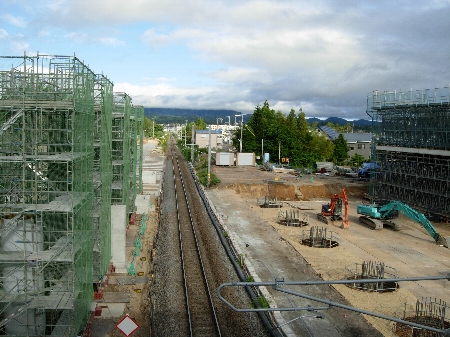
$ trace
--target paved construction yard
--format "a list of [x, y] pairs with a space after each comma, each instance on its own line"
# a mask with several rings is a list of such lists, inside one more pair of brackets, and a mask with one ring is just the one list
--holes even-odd
[[[368, 183], [346, 178], [312, 175], [297, 177], [290, 173], [278, 173], [261, 171], [254, 167], [214, 167], [214, 171], [222, 181], [218, 186], [208, 190], [208, 195], [216, 207], [230, 233], [240, 247], [246, 260], [254, 271], [255, 280], [272, 281], [276, 278], [292, 281], [304, 280], [307, 267], [312, 268], [318, 277], [327, 280], [344, 279], [345, 268], [366, 262], [383, 262], [388, 270], [395, 270], [400, 277], [447, 275], [450, 271], [450, 249], [437, 245], [422, 227], [402, 215], [396, 220], [403, 226], [399, 232], [386, 228], [376, 231], [360, 225], [355, 207], [363, 201], [364, 194], [368, 192]], [[401, 318], [405, 307], [425, 298], [430, 298], [450, 303], [450, 284], [448, 280], [432, 281], [401, 282], [396, 292], [375, 293], [352, 289], [343, 284], [333, 286], [352, 306], [385, 315]], [[341, 229], [338, 222], [326, 224], [318, 221], [316, 215], [321, 211], [321, 204], [329, 202], [332, 193], [340, 193], [343, 187], [349, 196], [349, 229]], [[321, 333], [312, 333], [317, 316], [309, 315], [307, 311], [297, 313], [285, 312], [277, 316], [286, 322], [286, 331], [292, 335], [304, 335], [309, 328], [311, 335], [333, 336], [333, 326]], [[325, 227], [332, 232], [340, 246], [328, 249], [308, 247], [300, 243], [303, 234], [309, 231], [311, 226]], [[278, 223], [279, 213], [297, 209], [309, 225], [302, 227], [288, 227]], [[393, 332], [394, 322], [366, 315], [366, 320], [385, 336], [396, 336]], [[272, 301], [279, 307], [296, 306], [296, 296], [288, 296], [269, 288]], [[256, 202], [267, 194], [274, 195], [283, 202], [280, 208], [259, 208]], [[432, 223], [442, 236], [450, 236], [450, 225], [442, 223]], [[343, 322], [356, 313], [350, 312], [342, 317]], [[301, 288], [294, 289], [301, 292]]]

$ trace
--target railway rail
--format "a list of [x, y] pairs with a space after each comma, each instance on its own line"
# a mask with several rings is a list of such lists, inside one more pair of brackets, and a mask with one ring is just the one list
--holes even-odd
[[193, 219], [183, 178], [183, 174], [180, 165], [177, 154], [173, 152], [172, 157], [172, 161], [174, 173], [174, 183], [176, 199], [176, 205], [179, 235], [181, 259], [184, 281], [186, 308], [187, 317], [189, 324], [190, 336], [205, 336], [210, 337], [217, 336], [221, 336], [220, 330], [212, 298], [211, 291], [208, 283], [195, 228], [195, 224]]
[[[153, 262], [155, 271], [152, 289], [152, 327], [151, 336], [222, 336], [226, 337], [237, 336], [250, 336], [265, 337], [271, 335], [256, 313], [237, 313], [221, 301], [215, 291], [223, 282], [239, 281], [239, 277], [224, 248], [199, 193], [189, 165], [184, 161], [178, 148], [171, 139], [168, 146], [162, 188], [163, 201], [161, 199], [159, 227], [154, 251], [156, 252]], [[225, 294], [229, 301], [240, 307], [251, 307], [251, 300], [244, 289], [232, 289]]]

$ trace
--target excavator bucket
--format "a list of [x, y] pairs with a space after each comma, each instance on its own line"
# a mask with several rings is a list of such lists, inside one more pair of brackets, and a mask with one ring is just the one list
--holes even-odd
[[348, 229], [349, 228], [349, 224], [348, 221], [343, 221], [340, 227], [340, 228], [344, 229]]
[[441, 236], [437, 242], [439, 245], [443, 245], [444, 247], [449, 248], [450, 246], [450, 237], [445, 237]]

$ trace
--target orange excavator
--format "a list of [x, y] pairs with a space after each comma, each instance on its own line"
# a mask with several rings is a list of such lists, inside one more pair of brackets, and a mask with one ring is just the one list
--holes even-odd
[[318, 220], [327, 224], [328, 224], [328, 217], [330, 217], [331, 221], [338, 221], [336, 220], [342, 221], [341, 228], [349, 228], [348, 215], [348, 204], [347, 195], [345, 189], [342, 189], [341, 193], [332, 195], [330, 203], [322, 205], [321, 213], [318, 213], [317, 216]]

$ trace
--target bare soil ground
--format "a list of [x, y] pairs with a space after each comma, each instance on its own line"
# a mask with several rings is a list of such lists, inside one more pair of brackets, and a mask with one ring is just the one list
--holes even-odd
[[[387, 228], [377, 231], [364, 227], [359, 223], [356, 208], [357, 204], [362, 202], [369, 189], [368, 182], [348, 178], [312, 175], [297, 177], [290, 173], [278, 173], [261, 171], [253, 167], [214, 167], [215, 174], [221, 179], [221, 183], [209, 192], [219, 204], [220, 211], [226, 218], [228, 213], [238, 212], [241, 218], [261, 223], [261, 230], [268, 230], [262, 224], [268, 224], [279, 233], [280, 238], [287, 241], [314, 269], [319, 276], [325, 280], [344, 279], [345, 267], [366, 261], [379, 261], [395, 269], [400, 277], [447, 275], [450, 269], [450, 249], [436, 245], [434, 241], [420, 225], [403, 216], [399, 219], [402, 225], [402, 230], [397, 232]], [[450, 302], [450, 288], [447, 280], [435, 281], [401, 282], [399, 290], [393, 292], [380, 294], [355, 290], [343, 285], [334, 286], [353, 306], [384, 315], [401, 318], [405, 303], [415, 303], [417, 299], [430, 298]], [[321, 204], [329, 201], [332, 194], [340, 192], [343, 187], [347, 190], [349, 197], [349, 211], [350, 229], [340, 229], [340, 223], [330, 223], [326, 225], [318, 221], [316, 217], [321, 208]], [[302, 235], [312, 226], [326, 226], [328, 231], [333, 231], [340, 246], [330, 249], [312, 248], [301, 244]], [[280, 212], [291, 208], [299, 209], [309, 222], [309, 227], [289, 227], [279, 224]], [[367, 320], [385, 336], [394, 336], [392, 322], [366, 315]], [[257, 207], [257, 200], [267, 195], [284, 201], [281, 209], [264, 209]], [[435, 227], [442, 236], [450, 236], [450, 226], [445, 223], [434, 223]], [[240, 232], [241, 238], [246, 235]], [[283, 258], [278, 263], [283, 264]]]
[[[128, 226], [126, 238], [127, 261], [129, 265], [133, 261], [137, 274], [114, 273], [108, 274], [108, 283], [103, 287], [104, 298], [95, 302], [102, 308], [102, 314], [94, 319], [91, 325], [92, 336], [99, 337], [117, 337], [125, 335], [116, 328], [117, 323], [127, 314], [139, 324], [140, 328], [133, 333], [133, 337], [144, 337], [151, 336], [151, 316], [152, 312], [150, 292], [154, 277], [154, 272], [152, 263], [155, 253], [155, 239], [157, 235], [159, 218], [159, 196], [149, 192], [151, 204], [155, 205], [156, 209], [147, 213], [146, 229], [141, 239], [142, 248], [138, 256], [134, 256], [135, 242], [138, 235], [140, 220], [134, 225]], [[152, 143], [150, 150], [145, 147], [144, 156], [145, 162], [152, 156], [151, 164], [162, 164], [165, 158], [164, 154], [160, 148], [156, 148], [158, 141], [146, 139], [145, 143]], [[147, 184], [144, 180], [144, 193], [147, 186], [158, 188], [159, 181], [155, 184]]]

